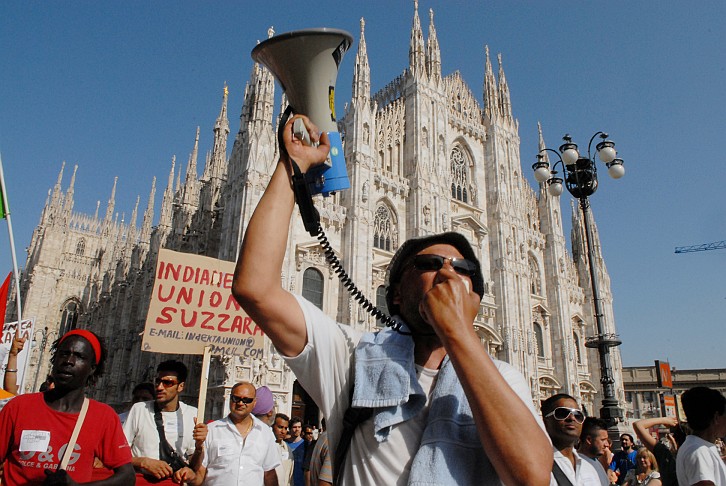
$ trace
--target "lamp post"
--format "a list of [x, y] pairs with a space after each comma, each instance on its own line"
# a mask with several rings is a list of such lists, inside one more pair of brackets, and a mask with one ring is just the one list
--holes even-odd
[[[617, 157], [613, 142], [607, 139], [608, 135], [598, 130], [592, 137], [588, 145], [587, 157], [579, 154], [578, 147], [567, 134], [563, 137], [564, 143], [559, 148], [559, 152], [546, 148], [542, 149], [537, 156], [538, 161], [532, 166], [535, 178], [540, 183], [546, 183], [551, 196], [560, 196], [563, 191], [563, 181], [569, 193], [578, 200], [583, 217], [589, 269], [593, 298], [593, 304], [597, 329], [597, 335], [586, 340], [585, 347], [596, 348], [599, 354], [600, 372], [600, 380], [603, 390], [602, 406], [600, 410], [600, 418], [606, 421], [611, 429], [623, 415], [616, 398], [611, 360], [610, 349], [622, 344], [617, 335], [613, 333], [606, 333], [594, 261], [595, 255], [592, 242], [591, 211], [588, 197], [596, 192], [598, 186], [596, 156], [607, 166], [609, 175], [616, 180], [624, 176], [623, 160]], [[550, 170], [550, 164], [545, 158], [545, 152], [553, 152], [558, 158]], [[596, 144], [596, 155], [591, 155], [592, 142], [599, 136], [603, 140]], [[561, 166], [563, 178], [558, 177], [557, 165]]]

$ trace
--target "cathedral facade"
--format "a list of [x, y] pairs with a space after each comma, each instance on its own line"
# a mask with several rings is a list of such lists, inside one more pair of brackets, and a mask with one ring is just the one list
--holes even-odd
[[[597, 335], [593, 309], [583, 222], [576, 206], [572, 208], [571, 253], [563, 230], [560, 198], [532, 188], [523, 174], [517, 121], [513, 116], [509, 90], [500, 55], [496, 72], [486, 48], [483, 99], [479, 102], [458, 72], [442, 76], [439, 45], [432, 12], [426, 37], [416, 7], [410, 36], [409, 63], [401, 75], [373, 94], [363, 20], [354, 65], [352, 96], [339, 120], [351, 188], [327, 198], [316, 196], [316, 203], [327, 238], [354, 283], [378, 305], [383, 305], [386, 268], [397, 247], [407, 238], [453, 230], [468, 237], [482, 265], [486, 291], [474, 324], [482, 345], [493, 356], [515, 365], [529, 380], [534, 403], [559, 391], [577, 397], [591, 415], [600, 409], [600, 373], [597, 351], [584, 346], [587, 338]], [[128, 222], [115, 209], [115, 181], [104, 215], [73, 212], [75, 168], [68, 187], [63, 189], [64, 167], [51, 191], [31, 242], [21, 286], [25, 316], [37, 318], [25, 390], [36, 390], [47, 373], [51, 341], [71, 327], [91, 328], [105, 340], [110, 352], [106, 373], [94, 390], [95, 397], [113, 405], [127, 401], [135, 384], [153, 379], [157, 363], [171, 356], [141, 352], [141, 341], [160, 247], [235, 261], [245, 228], [279, 158], [275, 133], [282, 100], [275, 101], [275, 82], [270, 72], [256, 63], [246, 84], [239, 129], [228, 158], [227, 86], [213, 131], [213, 146], [198, 177], [199, 129], [185, 168], [173, 160], [155, 227], [155, 178], [143, 216], [139, 214], [139, 199]], [[360, 307], [327, 264], [319, 241], [307, 234], [297, 213], [293, 218], [281, 282], [290, 292], [301, 293], [340, 322], [371, 331], [382, 325]], [[215, 356], [212, 360], [206, 406], [208, 419], [225, 415], [230, 386], [241, 379], [271, 387], [281, 412], [299, 411], [304, 397], [288, 368], [267, 341], [263, 359], [251, 360], [236, 356]], [[616, 333], [609, 279], [594, 227], [596, 262], [606, 333]], [[172, 356], [184, 360], [191, 370], [184, 401], [196, 403], [201, 365], [200, 356]], [[617, 399], [624, 401], [620, 354], [615, 348], [612, 353]], [[540, 148], [546, 146], [540, 129]]]

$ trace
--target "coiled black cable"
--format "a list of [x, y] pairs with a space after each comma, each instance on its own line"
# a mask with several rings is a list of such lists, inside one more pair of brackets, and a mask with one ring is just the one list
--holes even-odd
[[324, 251], [325, 257], [330, 267], [334, 271], [345, 288], [363, 309], [374, 317], [381, 320], [386, 326], [390, 327], [396, 332], [403, 335], [410, 335], [412, 334], [401, 329], [403, 323], [394, 319], [377, 308], [363, 293], [356, 285], [344, 269], [341, 263], [337, 257], [323, 230], [322, 225], [318, 224], [316, 237]]
[[295, 198], [302, 216], [306, 231], [312, 236], [317, 238], [324, 252], [325, 258], [331, 268], [336, 274], [345, 288], [362, 308], [371, 315], [379, 320], [396, 332], [403, 335], [411, 335], [411, 333], [401, 329], [403, 324], [384, 313], [371, 302], [355, 284], [347, 273], [338, 259], [320, 223], [319, 213], [314, 207], [305, 176], [300, 170], [297, 164], [285, 151], [283, 133], [287, 120], [294, 110], [288, 105], [280, 119], [278, 130], [278, 142], [282, 155], [286, 155], [290, 161], [293, 169], [292, 179]]

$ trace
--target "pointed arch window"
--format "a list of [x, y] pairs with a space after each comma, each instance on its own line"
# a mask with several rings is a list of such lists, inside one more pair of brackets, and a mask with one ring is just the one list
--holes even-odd
[[324, 282], [322, 273], [318, 270], [314, 268], [307, 268], [303, 275], [303, 281], [302, 296], [309, 301], [322, 310], [323, 306], [323, 300]]
[[74, 300], [68, 300], [62, 307], [59, 328], [59, 335], [62, 336], [69, 331], [76, 329], [79, 313], [80, 315], [80, 304]]
[[540, 270], [537, 261], [534, 257], [530, 255], [529, 260], [529, 265], [530, 287], [531, 294], [538, 295], [542, 295], [542, 286]]
[[538, 358], [545, 358], [544, 342], [544, 338], [542, 326], [536, 322], [533, 324], [535, 337], [537, 348], [537, 354]]
[[469, 181], [469, 162], [468, 158], [460, 146], [455, 146], [452, 150], [450, 156], [451, 182], [451, 193], [453, 198], [468, 204], [470, 198], [468, 193]]
[[76, 256], [83, 256], [85, 252], [85, 247], [86, 243], [84, 238], [81, 238], [77, 243], [75, 251]]
[[384, 250], [389, 252], [398, 247], [397, 239], [397, 230], [392, 211], [384, 204], [379, 204], [376, 210], [374, 221], [374, 247]]

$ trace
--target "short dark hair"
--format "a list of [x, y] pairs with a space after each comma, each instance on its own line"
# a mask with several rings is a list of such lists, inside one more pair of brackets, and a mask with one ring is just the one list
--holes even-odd
[[726, 412], [726, 398], [723, 394], [716, 390], [711, 388], [699, 386], [690, 389], [683, 393], [681, 397], [683, 408], [687, 418], [688, 424], [696, 433], [705, 430], [711, 423], [715, 415], [724, 415]]
[[274, 418], [275, 422], [278, 418], [285, 421], [290, 422], [290, 418], [285, 414], [283, 413], [277, 413]]
[[302, 426], [302, 420], [300, 417], [294, 416], [290, 419], [289, 423], [290, 427], [291, 427], [295, 424], [300, 423]]
[[185, 364], [180, 361], [176, 360], [168, 360], [160, 363], [157, 367], [157, 373], [164, 371], [169, 372], [175, 372], [177, 375], [180, 383], [185, 382], [187, 378], [188, 374], [188, 370]]
[[627, 433], [621, 433], [619, 436], [619, 438], [621, 438], [625, 436], [627, 436], [634, 445], [635, 443], [634, 437], [631, 434]]
[[543, 416], [547, 415], [549, 413], [556, 408], [554, 405], [557, 402], [563, 399], [569, 399], [574, 401], [577, 403], [576, 399], [570, 395], [565, 393], [558, 393], [542, 401], [540, 409]]
[[588, 437], [593, 437], [598, 434], [600, 430], [607, 430], [607, 423], [604, 421], [596, 417], [586, 417], [583, 423], [580, 437], [580, 441], [584, 441]]

